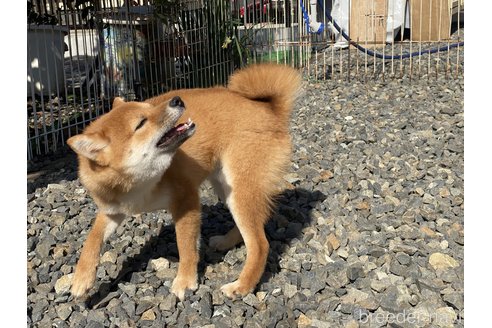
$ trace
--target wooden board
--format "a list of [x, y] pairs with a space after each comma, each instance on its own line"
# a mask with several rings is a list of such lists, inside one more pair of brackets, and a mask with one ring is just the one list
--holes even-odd
[[451, 14], [448, 0], [410, 0], [411, 33], [411, 41], [442, 41], [450, 38], [450, 34]]
[[387, 0], [351, 0], [351, 6], [349, 32], [351, 39], [363, 45], [381, 45], [385, 43], [387, 26]]

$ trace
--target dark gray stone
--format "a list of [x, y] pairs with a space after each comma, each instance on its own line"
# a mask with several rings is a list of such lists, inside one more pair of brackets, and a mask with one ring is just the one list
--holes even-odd
[[442, 297], [442, 298], [446, 303], [454, 308], [459, 311], [462, 311], [464, 308], [464, 293], [454, 292], [453, 293], [447, 294]]
[[91, 320], [87, 322], [86, 328], [104, 328], [104, 324], [100, 322]]
[[52, 323], [52, 327], [57, 328], [69, 328], [69, 327], [68, 323], [64, 320], [58, 319], [54, 319], [56, 320]]
[[138, 303], [136, 309], [135, 308], [135, 313], [136, 315], [140, 315], [154, 306], [155, 304], [151, 302], [147, 301], [142, 301]]
[[164, 299], [159, 305], [159, 309], [165, 311], [172, 311], [176, 306], [177, 298], [174, 294], [170, 293], [172, 294], [168, 294]]
[[142, 273], [138, 272], [134, 272], [131, 274], [131, 278], [130, 282], [133, 284], [137, 284], [142, 283], [146, 281], [146, 279], [143, 275]]
[[327, 265], [328, 276], [327, 281], [328, 285], [334, 288], [339, 288], [344, 287], [348, 282], [349, 284], [349, 279], [347, 275], [347, 269], [346, 262], [342, 261], [336, 261], [338, 262], [331, 263]]
[[349, 280], [353, 282], [354, 281], [361, 277], [364, 277], [365, 275], [364, 270], [361, 264], [356, 264], [349, 266], [349, 268], [347, 270], [347, 276], [349, 279]]
[[401, 265], [403, 265], [407, 266], [411, 261], [411, 257], [407, 254], [402, 252], [398, 252], [395, 256], [398, 261]]
[[399, 288], [395, 286], [389, 286], [384, 292], [381, 296], [380, 304], [381, 308], [387, 311], [394, 313], [398, 313], [405, 309], [408, 309], [410, 306], [409, 301], [412, 297], [408, 294], [403, 294]]
[[199, 310], [202, 317], [209, 319], [212, 317], [213, 312], [213, 308], [211, 296], [210, 294], [205, 294], [200, 301], [200, 310]]
[[40, 243], [38, 243], [35, 249], [36, 252], [39, 257], [39, 258], [43, 259], [48, 257], [52, 248], [52, 246], [56, 244], [55, 239], [50, 233], [49, 235], [44, 237]]
[[131, 318], [135, 315], [136, 309], [136, 303], [131, 300], [127, 299], [122, 302], [121, 307], [126, 311], [127, 315]]

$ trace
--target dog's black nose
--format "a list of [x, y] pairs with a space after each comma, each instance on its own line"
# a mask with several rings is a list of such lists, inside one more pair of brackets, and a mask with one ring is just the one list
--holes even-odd
[[178, 96], [172, 98], [169, 104], [172, 107], [184, 107], [184, 103], [180, 97]]

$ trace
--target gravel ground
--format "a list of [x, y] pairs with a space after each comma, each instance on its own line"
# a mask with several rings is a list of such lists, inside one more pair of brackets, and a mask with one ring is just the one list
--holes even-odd
[[462, 327], [464, 320], [463, 133], [464, 79], [447, 80], [442, 76], [437, 80], [399, 80], [383, 82], [331, 81], [321, 83], [305, 82], [303, 95], [296, 104], [291, 125], [294, 147], [291, 172], [285, 176], [286, 191], [279, 197], [277, 209], [266, 227], [271, 248], [265, 274], [254, 293], [234, 302], [225, 298], [218, 289], [223, 283], [235, 280], [246, 256], [244, 244], [224, 253], [212, 251], [207, 245], [211, 236], [225, 233], [232, 225], [231, 215], [217, 199], [208, 185], [202, 187], [203, 218], [199, 289], [181, 303], [170, 292], [170, 285], [176, 273], [178, 253], [171, 218], [165, 211], [149, 213], [125, 222], [103, 247], [97, 282], [87, 302], [74, 302], [68, 292], [73, 271], [96, 210], [95, 204], [77, 179], [75, 156], [69, 151], [29, 167], [37, 173], [28, 174], [27, 217], [27, 324], [34, 327], [382, 327]]

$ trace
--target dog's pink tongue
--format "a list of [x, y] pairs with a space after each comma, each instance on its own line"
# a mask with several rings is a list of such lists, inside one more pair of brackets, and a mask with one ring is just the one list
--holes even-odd
[[181, 132], [185, 130], [186, 130], [192, 126], [193, 122], [192, 123], [191, 119], [187, 119], [189, 120], [185, 123], [180, 124], [175, 128], [177, 132]]
[[180, 125], [176, 127], [176, 130], [179, 132], [184, 131], [182, 130], [186, 130], [187, 126], [186, 124], [180, 124]]

